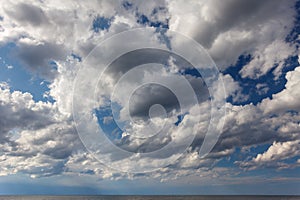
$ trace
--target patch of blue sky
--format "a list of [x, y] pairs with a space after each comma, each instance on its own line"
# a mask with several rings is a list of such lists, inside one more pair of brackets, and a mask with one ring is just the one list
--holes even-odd
[[[296, 42], [294, 43], [300, 44], [300, 39], [299, 35], [300, 31], [300, 1], [297, 1], [295, 5], [295, 9], [297, 14], [296, 14], [294, 23], [294, 27], [293, 28], [286, 38], [286, 42]], [[297, 46], [297, 48], [299, 48], [298, 44]]]
[[296, 164], [299, 159], [300, 159], [300, 155], [296, 155], [298, 156], [294, 156], [283, 160], [284, 163], [289, 164]]
[[50, 83], [45, 80], [33, 75], [23, 67], [21, 63], [15, 58], [11, 56], [16, 49], [16, 45], [13, 43], [9, 43], [0, 47], [0, 58], [1, 56], [0, 65], [0, 82], [7, 82], [10, 86], [11, 91], [16, 91], [29, 92], [33, 97], [34, 101], [48, 101], [53, 102], [53, 99], [50, 97], [45, 97], [44, 94], [49, 91], [48, 84]]
[[[167, 48], [171, 50], [171, 42], [168, 36], [165, 35], [167, 29], [169, 29], [169, 22], [168, 18], [165, 22], [159, 21], [152, 21], [145, 15], [138, 12], [136, 12], [137, 23], [147, 26], [156, 28], [156, 32], [160, 33], [159, 38], [161, 43], [166, 44]], [[159, 8], [154, 8], [151, 14], [152, 15], [153, 15], [157, 14], [158, 10], [163, 10], [166, 8], [162, 7], [157, 7]]]
[[258, 154], [262, 154], [268, 150], [272, 144], [266, 143], [262, 143], [264, 144], [261, 144], [250, 147], [248, 151], [246, 151], [248, 156], [252, 156], [252, 157], [257, 155]]
[[[249, 161], [256, 157], [258, 154], [262, 154], [266, 152], [272, 145], [273, 144], [271, 144], [264, 143], [259, 145], [253, 146], [246, 150], [243, 150], [239, 147], [236, 148], [234, 152], [230, 156], [223, 158], [218, 162], [217, 162], [216, 166], [219, 167], [236, 168], [237, 164], [234, 163], [237, 161]], [[256, 170], [249, 172], [246, 173], [248, 174], [243, 174], [245, 173], [244, 171], [242, 176], [249, 176], [250, 174], [248, 173], [251, 173], [251, 177], [252, 176], [264, 174], [264, 175], [268, 174], [271, 176], [269, 177], [274, 176], [274, 173], [278, 172], [278, 168], [270, 166], [270, 167], [267, 166], [263, 169]], [[298, 159], [300, 159], [300, 155], [296, 156], [295, 156], [281, 160], [280, 162], [293, 165], [293, 164], [297, 163]], [[294, 172], [290, 172], [288, 171], [292, 168], [288, 168], [287, 170], [283, 169], [281, 170], [286, 171], [284, 176], [294, 174]]]
[[97, 109], [94, 110], [95, 115], [97, 118], [98, 123], [100, 127], [102, 130], [111, 141], [113, 141], [117, 139], [120, 139], [122, 136], [123, 131], [120, 128], [114, 119], [114, 118], [110, 105], [109, 106], [101, 107]]
[[234, 152], [227, 157], [222, 158], [216, 165], [218, 167], [226, 167], [235, 168], [236, 166], [235, 161], [243, 161], [249, 159], [253, 159], [251, 158], [256, 157], [257, 154], [259, 154], [263, 153], [268, 150], [268, 148], [272, 145], [270, 144], [262, 144], [254, 146], [253, 146], [246, 150], [242, 150], [242, 148], [238, 147], [235, 148]]
[[[274, 79], [273, 71], [276, 66], [274, 66], [272, 70], [267, 73], [266, 75], [262, 76], [258, 79], [253, 80], [248, 78], [242, 78], [239, 73], [243, 66], [251, 61], [251, 55], [241, 55], [238, 60], [236, 64], [231, 66], [224, 71], [224, 74], [230, 74], [236, 82], [237, 80], [243, 89], [241, 93], [249, 95], [249, 99], [245, 101], [241, 102], [233, 102], [233, 98], [231, 96], [227, 100], [235, 105], [244, 105], [252, 102], [255, 105], [265, 98], [271, 98], [273, 94], [277, 93], [285, 88], [286, 81], [285, 76], [288, 71], [292, 71], [299, 65], [298, 60], [298, 56], [291, 56], [285, 60], [284, 69], [283, 67], [282, 74], [276, 82]], [[295, 5], [296, 14], [293, 28], [287, 36], [285, 40], [287, 42], [296, 44], [296, 48], [299, 49], [300, 39], [299, 35], [300, 31], [300, 1], [297, 1]], [[257, 84], [263, 84], [267, 87], [266, 92], [261, 92], [256, 88]]]
[[[279, 170], [274, 170], [273, 175], [276, 174], [275, 176], [278, 176], [288, 178], [298, 178], [299, 180], [300, 168], [298, 167], [296, 168], [289, 168], [280, 170], [280, 174], [279, 172], [278, 174]], [[299, 187], [299, 182], [298, 184], [298, 189]]]
[[131, 9], [133, 6], [133, 4], [127, 1], [124, 1], [122, 4], [123, 7], [127, 10]]
[[161, 33], [160, 34], [158, 37], [158, 38], [162, 44], [165, 44], [168, 49], [171, 50], [172, 50], [172, 47], [170, 38], [165, 34], [168, 31], [166, 30], [168, 29], [164, 28], [157, 27], [156, 30], [157, 33]]
[[78, 55], [74, 53], [72, 53], [71, 56], [75, 59], [77, 59], [80, 63], [82, 61], [82, 57], [81, 57]]
[[93, 31], [97, 33], [104, 30], [108, 30], [109, 29], [111, 25], [111, 20], [113, 19], [109, 18], [106, 18], [101, 16], [97, 16], [93, 21], [92, 26]]
[[[234, 105], [243, 105], [251, 103], [255, 105], [262, 101], [265, 98], [271, 98], [273, 94], [277, 93], [283, 90], [287, 81], [285, 77], [286, 73], [295, 69], [299, 65], [298, 60], [298, 56], [292, 56], [285, 60], [284, 67], [280, 76], [276, 81], [273, 72], [276, 66], [276, 65], [267, 73], [257, 79], [245, 78], [242, 77], [239, 72], [244, 66], [250, 62], [252, 58], [251, 55], [241, 55], [238, 60], [236, 64], [229, 67], [222, 73], [231, 75], [233, 79], [239, 83], [242, 89], [241, 93], [250, 97], [247, 100], [238, 102], [233, 101], [233, 97], [231, 96], [226, 100]], [[264, 85], [265, 91], [263, 92], [257, 88], [258, 84]]]
[[138, 13], [136, 15], [137, 19], [137, 23], [150, 26], [150, 27], [159, 28], [169, 29], [169, 26], [168, 21], [164, 22], [160, 21], [153, 21], [149, 20], [149, 19], [146, 15]]
[[[113, 115], [110, 104], [109, 106], [101, 107], [97, 109], [94, 110], [94, 113], [97, 118], [98, 123], [103, 132], [104, 132], [111, 141], [113, 141], [117, 139], [121, 139], [123, 131], [121, 130], [125, 128], [125, 123], [120, 122], [116, 123], [115, 119], [119, 119], [119, 115]], [[187, 113], [185, 113], [177, 116], [177, 120], [174, 124], [177, 126], [181, 123]], [[117, 109], [115, 113], [119, 113], [121, 109], [121, 107], [115, 103], [113, 103], [113, 107]]]
[[208, 74], [209, 69], [208, 71], [207, 69], [207, 73], [203, 68], [201, 71], [193, 67], [188, 67], [190, 68], [186, 68], [183, 70], [181, 70], [181, 74], [184, 75], [190, 75], [198, 78], [198, 77], [200, 78], [205, 75]]
[[153, 9], [151, 15], [155, 15], [156, 14], [160, 11], [166, 11], [167, 9], [165, 7], [161, 6], [158, 7]]
[[82, 171], [80, 171], [80, 173], [85, 174], [93, 175], [96, 173], [92, 170], [90, 169], [86, 169]]
[[182, 114], [177, 116], [177, 120], [174, 124], [177, 126], [179, 126], [179, 125], [183, 120], [185, 116], [187, 114], [189, 113], [187, 113], [185, 114]]
[[55, 70], [56, 72], [58, 69], [58, 67], [56, 62], [52, 60], [48, 62], [48, 65], [52, 67], [51, 68]]

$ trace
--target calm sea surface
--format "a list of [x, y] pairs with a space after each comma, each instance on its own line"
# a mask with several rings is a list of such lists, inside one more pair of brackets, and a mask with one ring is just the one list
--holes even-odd
[[57, 200], [55, 199], [62, 200], [300, 200], [300, 196], [0, 196], [0, 200]]

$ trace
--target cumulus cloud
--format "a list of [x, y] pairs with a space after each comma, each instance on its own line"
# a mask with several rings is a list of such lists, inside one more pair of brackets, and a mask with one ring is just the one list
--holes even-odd
[[1, 164], [3, 167], [1, 173], [2, 175], [13, 174], [18, 172], [22, 172], [30, 174], [34, 177], [39, 176], [47, 176], [63, 172], [65, 161], [73, 152], [82, 147], [74, 128], [71, 122], [63, 115], [59, 113], [56, 105], [49, 102], [35, 102], [32, 98], [31, 94], [18, 91], [11, 92], [8, 85], [2, 84], [0, 91], [0, 103], [1, 117], [0, 122]]
[[268, 150], [261, 154], [258, 154], [256, 157], [249, 161], [245, 161], [240, 163], [240, 166], [244, 168], [251, 169], [256, 169], [262, 167], [272, 167], [281, 169], [294, 167], [299, 166], [296, 161], [291, 163], [286, 163], [281, 161], [283, 161], [299, 156], [300, 151], [299, 147], [300, 141], [298, 140], [294, 140], [296, 141], [278, 142], [273, 142], [273, 143], [268, 149]]
[[274, 73], [277, 78], [280, 74], [286, 59], [290, 56], [294, 54], [295, 50], [291, 45], [283, 41], [274, 41], [274, 42], [265, 47], [265, 48], [258, 51], [254, 53], [253, 58], [250, 62], [250, 63], [243, 67], [243, 68], [240, 72], [242, 75], [242, 77], [249, 77], [255, 79], [267, 73], [268, 72], [277, 65], [275, 70]]
[[288, 72], [286, 76], [287, 80], [286, 89], [276, 94], [274, 94], [272, 99], [266, 98], [261, 103], [256, 106], [252, 104], [241, 106], [233, 106], [228, 103], [227, 109], [228, 109], [226, 117], [227, 121], [223, 130], [223, 133], [215, 149], [219, 151], [225, 149], [230, 149], [238, 147], [236, 146], [243, 147], [269, 143], [275, 140], [285, 142], [294, 140], [299, 138], [299, 117], [297, 103], [299, 102], [293, 99], [298, 99], [298, 94], [296, 89], [291, 89], [291, 87], [297, 87], [298, 71], [298, 66], [294, 71]]
[[[277, 61], [288, 53], [293, 52], [292, 48], [284, 44], [284, 48], [280, 48], [273, 56], [271, 52], [263, 58], [258, 56], [264, 52], [269, 53], [265, 49], [277, 46], [276, 39], [280, 43], [284, 43], [286, 36], [288, 35], [294, 23], [295, 9], [293, 8], [295, 1], [284, 2], [280, 0], [276, 1], [256, 1], [242, 0], [244, 1], [232, 0], [222, 1], [218, 0], [208, 1], [194, 1], [187, 3], [184, 1], [175, 2], [169, 1], [168, 9], [170, 13], [170, 28], [186, 34], [190, 36], [207, 48], [219, 67], [223, 69], [236, 62], [240, 55], [245, 54], [257, 55], [256, 61], [259, 59], [260, 63], [270, 64], [264, 68], [270, 69]], [[262, 73], [268, 70], [264, 69]]]
[[279, 159], [282, 160], [290, 158], [290, 157], [298, 155], [299, 151], [298, 153], [297, 147], [299, 146], [299, 141], [297, 140], [295, 141], [290, 141], [281, 143], [277, 143], [275, 141], [268, 150], [262, 154], [258, 154], [253, 160], [253, 161], [258, 163], [261, 162], [267, 162], [277, 160]]
[[0, 121], [1, 127], [1, 137], [7, 137], [8, 132], [16, 128], [21, 130], [25, 128], [28, 129], [36, 130], [42, 127], [55, 123], [60, 118], [55, 116], [57, 116], [55, 106], [50, 103], [40, 102], [36, 102], [32, 99], [32, 95], [28, 93], [23, 93], [19, 91], [15, 91], [11, 93], [8, 85], [4, 85], [3, 87], [3, 83], [0, 89], [0, 101], [1, 117]]
[[297, 89], [300, 85], [300, 67], [298, 67], [293, 71], [289, 71], [286, 75], [287, 82], [285, 86], [285, 89], [278, 93], [272, 95], [272, 99], [266, 99], [262, 101], [261, 106], [264, 110], [265, 113], [275, 112], [276, 113], [285, 112], [289, 110], [293, 110], [299, 112], [300, 110], [300, 106], [299, 102], [300, 94], [299, 89]]

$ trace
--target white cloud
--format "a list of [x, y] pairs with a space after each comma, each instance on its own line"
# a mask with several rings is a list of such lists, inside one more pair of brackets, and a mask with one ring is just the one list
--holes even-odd
[[296, 141], [278, 142], [273, 142], [273, 143], [268, 149], [268, 150], [261, 154], [259, 154], [254, 158], [252, 160], [248, 161], [241, 162], [239, 163], [241, 167], [251, 169], [256, 169], [262, 167], [273, 167], [281, 169], [293, 167], [297, 166], [297, 162], [296, 161], [289, 164], [288, 163], [280, 162], [298, 156], [300, 152], [299, 146], [300, 142], [300, 140], [294, 140]]
[[267, 99], [263, 100], [260, 106], [264, 111], [266, 113], [277, 113], [289, 111], [289, 110], [300, 111], [300, 104], [299, 100], [300, 96], [300, 92], [298, 88], [300, 87], [300, 67], [296, 67], [294, 71], [287, 72], [286, 76], [287, 82], [285, 86], [285, 89], [278, 93], [272, 95], [272, 99]]
[[0, 93], [0, 105], [1, 115], [0, 119], [1, 129], [1, 136], [5, 136], [9, 131], [15, 128], [26, 129], [31, 129], [35, 130], [41, 127], [49, 125], [54, 123], [59, 120], [59, 116], [56, 112], [56, 106], [48, 102], [36, 102], [32, 99], [32, 95], [28, 93], [23, 93], [19, 91], [15, 91], [11, 93], [8, 84], [3, 83], [5, 84], [1, 84]]
[[253, 58], [250, 62], [250, 63], [243, 67], [243, 68], [240, 72], [243, 78], [248, 77], [254, 79], [256, 79], [270, 71], [270, 70], [276, 66], [273, 65], [278, 65], [273, 73], [277, 79], [281, 73], [282, 68], [284, 67], [285, 59], [294, 54], [295, 50], [296, 49], [289, 44], [283, 41], [277, 40], [276, 40], [270, 44], [259, 49], [253, 54]]
[[[170, 28], [185, 34], [193, 38], [208, 49], [212, 57], [216, 62], [218, 67], [223, 69], [236, 62], [239, 56], [243, 54], [249, 54], [257, 56], [265, 52], [263, 57], [258, 58], [260, 62], [255, 64], [266, 65], [260, 74], [264, 73], [277, 62], [282, 62], [281, 58], [285, 58], [286, 54], [293, 52], [293, 48], [284, 43], [283, 49], [279, 48], [275, 55], [272, 55], [274, 50], [272, 47], [280, 45], [291, 30], [294, 22], [295, 10], [293, 8], [295, 1], [284, 2], [280, 0], [273, 1], [225, 0], [226, 1], [215, 0], [211, 1], [190, 1], [187, 3], [184, 1], [168, 1], [168, 8], [170, 15]], [[260, 69], [260, 65], [254, 67]], [[269, 47], [269, 51], [264, 50]], [[249, 71], [253, 70], [250, 66]]]
[[1, 132], [0, 139], [1, 149], [0, 154], [2, 158], [1, 163], [2, 167], [1, 175], [10, 174], [21, 172], [30, 174], [34, 177], [43, 176], [47, 176], [63, 172], [65, 160], [76, 150], [82, 148], [82, 146], [78, 138], [73, 125], [66, 116], [58, 112], [56, 103], [44, 102], [35, 102], [32, 98], [31, 94], [18, 91], [11, 92], [8, 84], [2, 83], [0, 90], [0, 122], [1, 126], [0, 131]]
[[263, 162], [267, 162], [277, 160], [282, 160], [287, 159], [291, 157], [295, 156], [299, 154], [299, 148], [300, 141], [298, 140], [294, 141], [290, 141], [281, 143], [277, 143], [275, 142], [271, 145], [267, 151], [262, 154], [259, 154], [252, 160], [257, 163]]

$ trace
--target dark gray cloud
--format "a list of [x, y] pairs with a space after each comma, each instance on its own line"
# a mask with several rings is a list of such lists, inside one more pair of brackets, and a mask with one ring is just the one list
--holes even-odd
[[20, 43], [18, 46], [17, 52], [15, 53], [17, 57], [21, 59], [25, 65], [31, 72], [36, 73], [41, 76], [48, 79], [53, 79], [56, 73], [56, 66], [55, 61], [58, 60], [62, 60], [66, 58], [67, 53], [65, 50], [63, 45], [59, 45], [50, 43], [36, 44], [38, 45], [32, 44]]
[[46, 15], [42, 9], [36, 6], [24, 3], [20, 3], [13, 9], [15, 10], [8, 10], [6, 11], [9, 16], [14, 19], [18, 22], [23, 25], [25, 24], [29, 24], [33, 26], [39, 26], [44, 25], [48, 23], [48, 19]]
[[262, 24], [269, 20], [273, 17], [280, 14], [280, 12], [283, 12], [282, 7], [283, 0], [267, 0], [263, 1], [257, 0], [227, 0], [226, 3], [222, 3], [218, 0], [210, 2], [215, 6], [209, 8], [212, 12], [212, 21], [208, 21], [206, 25], [207, 28], [203, 29], [199, 28], [199, 32], [194, 35], [195, 39], [203, 45], [208, 48], [210, 48], [212, 44], [218, 36], [222, 33], [234, 28], [237, 29], [241, 29], [245, 30], [250, 29], [258, 29], [260, 24]]
[[168, 113], [174, 110], [178, 110], [180, 107], [178, 100], [173, 92], [171, 91], [167, 88], [163, 86], [161, 86], [157, 84], [149, 84], [142, 87], [140, 88], [134, 92], [130, 99], [129, 106], [129, 110], [132, 117], [143, 117], [148, 116], [149, 111], [151, 106], [155, 104], [159, 104], [163, 106], [166, 110]]
[[[173, 58], [174, 64], [177, 68], [178, 72], [182, 70], [189, 70], [194, 68], [191, 64], [184, 59], [179, 56], [169, 52], [161, 50], [153, 49], [139, 49], [125, 54], [116, 59], [108, 66], [106, 71], [107, 75], [113, 77], [115, 84], [119, 79], [123, 75], [131, 69], [139, 65], [150, 63], [159, 63], [168, 66], [170, 58]], [[148, 116], [148, 112], [151, 105], [155, 104], [159, 104], [163, 105], [168, 112], [172, 111], [174, 109], [178, 110], [179, 106], [178, 100], [173, 92], [163, 86], [152, 84], [148, 84], [134, 92], [130, 100], [130, 111], [133, 116]], [[209, 93], [207, 88], [199, 73], [195, 73], [193, 75], [185, 74], [184, 76], [194, 90], [199, 102], [200, 103], [207, 100], [209, 96]]]

